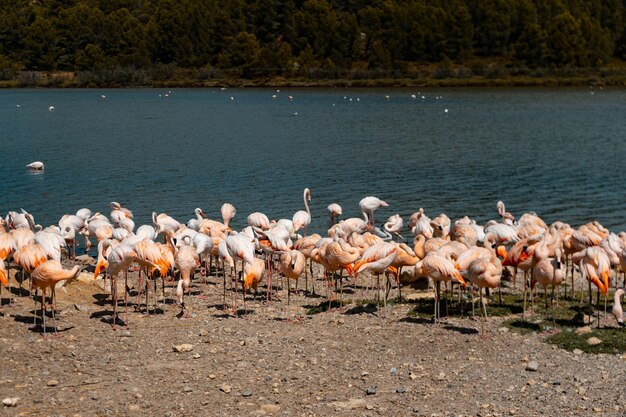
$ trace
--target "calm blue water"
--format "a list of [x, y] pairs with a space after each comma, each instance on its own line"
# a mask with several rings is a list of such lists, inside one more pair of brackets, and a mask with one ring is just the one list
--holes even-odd
[[[271, 218], [289, 217], [302, 208], [303, 187], [312, 189], [313, 230], [322, 231], [327, 224], [326, 205], [335, 201], [344, 207], [344, 216], [358, 216], [358, 200], [371, 194], [388, 201], [390, 208], [378, 211], [377, 224], [396, 212], [405, 217], [422, 206], [432, 218], [443, 211], [453, 219], [467, 214], [482, 221], [497, 217], [496, 202], [501, 198], [516, 217], [532, 209], [549, 222], [558, 219], [577, 225], [594, 218], [615, 231], [626, 230], [626, 144], [625, 89], [580, 89], [457, 89], [451, 90], [387, 89], [362, 90], [322, 89], [309, 90], [293, 89], [203, 89], [175, 90], [166, 98], [164, 90], [146, 89], [92, 90], [0, 90], [0, 176], [0, 214], [24, 207], [42, 224], [56, 223], [62, 215], [86, 207], [109, 214], [108, 201], [117, 201], [135, 212], [137, 225], [150, 222], [151, 211], [164, 211], [186, 222], [196, 206], [217, 219], [222, 202], [229, 201], [239, 210], [233, 226], [243, 227], [248, 213], [261, 210]], [[46, 173], [32, 174], [24, 166], [35, 159], [46, 162]]]

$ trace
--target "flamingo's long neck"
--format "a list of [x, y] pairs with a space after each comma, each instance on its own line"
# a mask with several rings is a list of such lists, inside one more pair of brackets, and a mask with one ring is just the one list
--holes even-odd
[[304, 191], [303, 197], [304, 203], [306, 210], [310, 217], [311, 214], [310, 211], [307, 200], [309, 193], [308, 189]]

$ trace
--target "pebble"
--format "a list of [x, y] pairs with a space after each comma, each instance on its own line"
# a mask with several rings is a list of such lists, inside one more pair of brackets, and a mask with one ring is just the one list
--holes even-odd
[[414, 373], [412, 371], [409, 375], [409, 376], [411, 380], [415, 380], [418, 376]]
[[575, 331], [575, 334], [580, 335], [588, 334], [592, 332], [592, 330], [590, 326], [584, 326], [579, 328], [578, 327]]
[[173, 350], [176, 352], [188, 352], [193, 350], [193, 345], [189, 344], [180, 344], [182, 345], [177, 345], [173, 346]]
[[446, 374], [444, 372], [440, 372], [437, 376], [436, 378], [438, 381], [442, 381], [446, 378]]
[[133, 404], [131, 406], [130, 404], [128, 408], [129, 410], [130, 411], [139, 411], [140, 409], [141, 408], [137, 405]]
[[535, 361], [529, 361], [526, 367], [527, 372], [528, 371], [534, 372], [538, 371], [539, 367], [539, 363]]
[[392, 367], [390, 371], [391, 375], [396, 375], [397, 373], [397, 369], [394, 367]]
[[209, 377], [210, 379], [214, 379], [217, 377], [213, 374], [210, 374]]
[[243, 391], [242, 394], [243, 397], [248, 397], [252, 396], [252, 392], [248, 391]]
[[201, 355], [197, 353], [193, 355], [192, 358], [194, 359], [198, 359], [202, 356]]
[[592, 337], [588, 339], [587, 340], [587, 344], [590, 346], [596, 346], [602, 343], [602, 340], [596, 337]]
[[401, 387], [397, 387], [396, 390], [397, 393], [401, 393], [401, 394], [406, 392], [406, 389], [404, 387], [400, 386]]
[[19, 399], [19, 397], [6, 397], [8, 398], [4, 398], [2, 402], [4, 406], [8, 407], [12, 407], [16, 405]]
[[74, 304], [74, 308], [79, 311], [83, 312], [87, 312], [91, 309], [87, 307], [79, 304]]
[[372, 385], [367, 387], [366, 392], [367, 395], [372, 395], [376, 394], [377, 387], [376, 385]]
[[231, 387], [231, 386], [226, 384], [222, 384], [219, 388], [222, 392], [226, 393], [230, 393], [232, 388]]
[[199, 332], [199, 336], [204, 337], [208, 336], [209, 334], [208, 330], [205, 328], [201, 328]]
[[280, 410], [280, 406], [275, 404], [265, 404], [261, 406], [261, 410], [267, 413], [275, 413], [279, 411]]
[[48, 381], [47, 384], [48, 387], [54, 387], [58, 385], [59, 383], [59, 381], [55, 379], [52, 379]]
[[501, 327], [497, 330], [501, 333], [507, 333], [509, 332], [509, 328], [507, 327]]
[[573, 352], [575, 355], [579, 355], [583, 354], [583, 351], [579, 349], [574, 349]]

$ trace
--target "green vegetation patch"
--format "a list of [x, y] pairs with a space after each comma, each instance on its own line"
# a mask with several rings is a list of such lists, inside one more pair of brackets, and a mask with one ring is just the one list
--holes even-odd
[[[572, 351], [578, 349], [584, 352], [597, 354], [602, 353], [613, 354], [626, 352], [626, 330], [622, 328], [602, 328], [594, 329], [591, 333], [581, 334], [577, 334], [571, 329], [557, 333], [546, 338], [546, 341], [568, 351]], [[593, 337], [600, 339], [601, 343], [592, 347], [587, 341]]]

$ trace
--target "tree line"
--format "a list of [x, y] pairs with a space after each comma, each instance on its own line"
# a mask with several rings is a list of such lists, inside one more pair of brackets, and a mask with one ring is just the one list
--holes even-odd
[[626, 57], [626, 25], [625, 0], [286, 0], [0, 0], [0, 70], [4, 78], [12, 76], [18, 71], [76, 71], [86, 77], [119, 71], [132, 78], [141, 70], [153, 79], [170, 77], [177, 68], [194, 69], [199, 77], [228, 76], [246, 78], [274, 76], [293, 77], [386, 76], [405, 75], [424, 65], [435, 64], [434, 76], [447, 76], [451, 68], [466, 65], [474, 74], [482, 70], [470, 63], [490, 61], [517, 68], [596, 68]]

